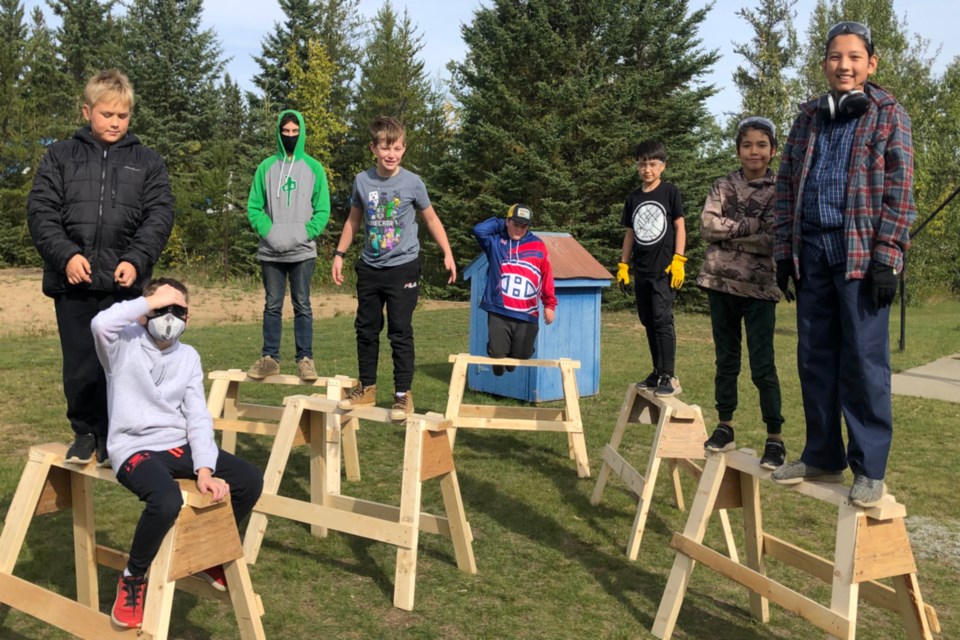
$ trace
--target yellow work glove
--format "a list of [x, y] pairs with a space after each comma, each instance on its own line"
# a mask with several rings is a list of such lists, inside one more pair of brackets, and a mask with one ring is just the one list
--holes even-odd
[[670, 265], [665, 270], [665, 272], [671, 275], [670, 285], [672, 289], [678, 289], [682, 287], [685, 277], [685, 269], [684, 264], [688, 261], [686, 257], [679, 254], [674, 254]]
[[628, 294], [630, 287], [629, 265], [621, 261], [618, 265], [617, 276], [616, 276], [620, 289], [623, 294]]

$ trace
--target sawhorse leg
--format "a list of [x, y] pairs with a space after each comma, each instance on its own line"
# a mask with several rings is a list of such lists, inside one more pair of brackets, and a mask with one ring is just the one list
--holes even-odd
[[568, 432], [568, 447], [570, 459], [575, 460], [579, 477], [583, 478], [590, 477], [589, 463], [583, 430], [583, 425], [579, 405], [579, 396], [574, 369], [569, 361], [561, 360], [560, 368], [562, 383], [564, 391], [565, 419], [577, 425], [578, 431], [574, 432]]

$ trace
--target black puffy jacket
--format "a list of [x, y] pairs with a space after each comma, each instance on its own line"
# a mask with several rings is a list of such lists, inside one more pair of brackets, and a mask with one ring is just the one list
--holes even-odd
[[[143, 145], [132, 133], [110, 146], [103, 146], [93, 138], [90, 127], [77, 130], [72, 138], [52, 144], [39, 165], [28, 200], [28, 225], [33, 240], [44, 262], [43, 292], [49, 296], [81, 288], [102, 291], [120, 291], [113, 277], [117, 265], [124, 260], [137, 269], [137, 280], [125, 293], [139, 294], [164, 248], [173, 226], [174, 202], [164, 162], [159, 154]], [[65, 272], [68, 261], [79, 252], [90, 262], [92, 284], [69, 285]]]

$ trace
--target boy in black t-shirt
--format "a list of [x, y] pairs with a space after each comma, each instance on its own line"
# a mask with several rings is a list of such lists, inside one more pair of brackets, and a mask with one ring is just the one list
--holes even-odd
[[679, 190], [672, 183], [660, 181], [665, 168], [666, 152], [664, 145], [657, 141], [644, 141], [636, 149], [637, 168], [644, 185], [627, 195], [621, 223], [627, 228], [623, 240], [621, 261], [618, 266], [617, 280], [623, 285], [629, 285], [631, 265], [634, 272], [636, 303], [640, 320], [646, 331], [654, 370], [636, 386], [642, 389], [654, 389], [657, 396], [674, 396], [682, 391], [675, 374], [676, 341], [672, 308], [676, 290], [682, 286], [685, 274], [684, 269], [685, 231], [683, 210]]

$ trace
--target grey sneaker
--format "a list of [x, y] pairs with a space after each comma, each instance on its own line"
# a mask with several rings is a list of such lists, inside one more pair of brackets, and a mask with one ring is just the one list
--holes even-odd
[[345, 398], [337, 404], [340, 409], [348, 410], [361, 406], [375, 405], [376, 401], [376, 385], [363, 386], [362, 384], [357, 384]]
[[885, 482], [881, 479], [872, 479], [860, 474], [855, 474], [854, 481], [848, 496], [851, 503], [860, 507], [872, 507], [877, 505], [886, 493], [886, 489]]
[[414, 407], [412, 393], [413, 392], [408, 390], [404, 395], [399, 397], [395, 396], [395, 400], [392, 406], [390, 416], [392, 420], [397, 421], [405, 420], [408, 416], [414, 412]]
[[314, 361], [308, 357], [304, 357], [298, 361], [297, 365], [298, 375], [301, 380], [311, 382], [318, 379], [318, 375], [315, 368]]
[[718, 424], [710, 438], [704, 444], [705, 450], [712, 452], [723, 452], [732, 450], [736, 447], [733, 428], [728, 425], [722, 424]]
[[793, 485], [805, 481], [812, 481], [828, 483], [843, 483], [843, 471], [828, 471], [807, 464], [800, 460], [797, 460], [783, 465], [778, 468], [771, 474], [771, 478], [777, 483], [785, 485]]
[[279, 362], [271, 356], [262, 356], [247, 370], [247, 376], [253, 379], [262, 379], [268, 376], [278, 374], [280, 370]]

